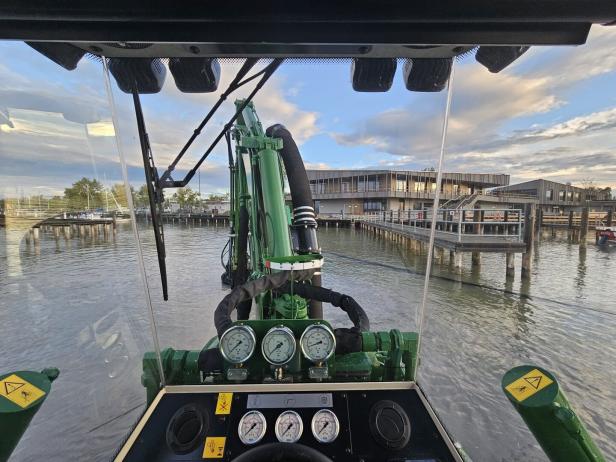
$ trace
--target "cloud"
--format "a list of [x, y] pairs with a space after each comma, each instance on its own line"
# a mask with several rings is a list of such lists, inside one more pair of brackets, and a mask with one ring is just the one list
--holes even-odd
[[333, 168], [329, 165], [329, 164], [321, 162], [314, 163], [308, 162], [304, 162], [304, 165], [307, 170], [328, 170]]
[[[84, 59], [75, 71], [66, 71], [21, 43], [0, 44], [1, 63], [0, 68], [0, 107], [3, 118], [0, 127], [0, 160], [3, 164], [1, 196], [34, 188], [56, 194], [82, 176], [97, 176], [110, 182], [121, 181], [121, 170], [114, 138], [114, 132], [100, 63]], [[176, 88], [170, 73], [162, 91], [156, 95], [142, 95], [142, 102], [151, 145], [159, 172], [168, 166], [235, 74], [239, 66], [225, 65], [219, 91], [211, 94], [183, 94]], [[285, 98], [289, 92], [283, 76], [274, 76], [263, 88], [254, 101], [264, 126], [273, 123], [283, 123], [291, 130], [299, 145], [318, 133], [318, 114], [301, 108]], [[143, 183], [142, 161], [131, 96], [115, 90], [114, 95], [118, 117], [119, 133], [126, 157], [131, 182]], [[251, 82], [229, 98], [174, 172], [174, 178], [181, 179], [193, 165], [235, 110], [234, 97], [246, 97], [253, 87]], [[202, 191], [217, 192], [228, 189], [228, 173], [226, 147], [223, 140], [200, 169]], [[7, 115], [13, 126], [6, 123]]]
[[[534, 48], [513, 66], [498, 74], [492, 74], [473, 61], [457, 65], [453, 86], [454, 93], [447, 137], [445, 164], [447, 170], [490, 172], [507, 170], [513, 177], [513, 181], [541, 176], [567, 181], [577, 181], [591, 175], [598, 184], [616, 186], [612, 165], [616, 164], [616, 142], [612, 142], [616, 119], [616, 109], [604, 108], [576, 113], [576, 107], [569, 107], [579, 84], [595, 77], [615, 72], [616, 66], [616, 32], [608, 28], [601, 28], [592, 32], [588, 45], [578, 48]], [[375, 163], [381, 167], [402, 168], [421, 168], [434, 165], [438, 156], [444, 110], [444, 98], [415, 93], [410, 99], [411, 104], [383, 111], [355, 124], [351, 131], [330, 133], [331, 138], [342, 147], [366, 147], [381, 158]], [[562, 122], [563, 114], [570, 115]]]

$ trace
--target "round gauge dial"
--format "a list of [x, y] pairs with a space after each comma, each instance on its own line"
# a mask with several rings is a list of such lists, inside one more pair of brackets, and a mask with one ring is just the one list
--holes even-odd
[[256, 341], [255, 333], [251, 327], [244, 325], [235, 325], [226, 330], [220, 338], [220, 349], [223, 356], [227, 361], [234, 364], [238, 364], [246, 362], [252, 355], [255, 349]]
[[303, 431], [303, 423], [301, 417], [297, 412], [288, 410], [280, 414], [276, 421], [275, 428], [275, 433], [278, 440], [285, 443], [293, 443], [299, 440]]
[[291, 360], [295, 353], [296, 349], [296, 341], [293, 333], [289, 328], [282, 326], [278, 326], [272, 328], [267, 332], [262, 341], [262, 353], [266, 360], [270, 363], [277, 366], [285, 364]]
[[265, 434], [267, 426], [266, 420], [264, 416], [261, 412], [254, 410], [256, 411], [250, 411], [243, 415], [238, 426], [238, 435], [242, 443], [249, 445], [255, 444], [261, 440]]
[[322, 443], [332, 443], [337, 437], [340, 429], [340, 425], [337, 416], [331, 410], [323, 409], [314, 414], [311, 424], [312, 432], [316, 440]]
[[311, 361], [316, 363], [323, 362], [330, 358], [334, 353], [336, 344], [334, 334], [329, 327], [323, 324], [313, 324], [306, 328], [301, 337], [300, 342], [303, 355]]

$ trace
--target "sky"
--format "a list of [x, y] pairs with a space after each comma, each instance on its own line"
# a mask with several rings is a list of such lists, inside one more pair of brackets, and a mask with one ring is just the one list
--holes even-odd
[[[513, 183], [539, 178], [616, 188], [616, 28], [593, 26], [587, 44], [579, 47], [534, 47], [500, 74], [492, 74], [476, 62], [472, 53], [456, 60], [452, 104], [447, 135], [444, 170], [449, 172], [508, 173]], [[65, 187], [84, 176], [95, 177], [108, 186], [122, 180], [115, 134], [101, 61], [85, 57], [74, 71], [66, 71], [21, 42], [0, 42], [0, 198], [37, 194], [48, 196], [62, 193]], [[291, 62], [283, 64], [255, 99], [256, 109], [265, 127], [277, 122], [286, 125], [294, 136], [308, 168], [325, 169], [357, 168], [422, 169], [437, 166], [447, 93], [413, 93], [404, 88], [402, 62], [398, 66], [392, 89], [385, 93], [360, 93], [352, 91], [349, 63], [312, 64]], [[240, 65], [224, 63], [218, 92], [207, 94], [185, 94], [176, 89], [169, 71], [161, 93], [141, 97], [155, 161], [161, 172], [167, 166], [235, 74]], [[131, 96], [122, 93], [111, 79], [117, 114], [117, 136], [126, 158], [130, 181], [137, 187], [144, 182]], [[228, 190], [227, 150], [221, 142], [189, 185], [205, 194]], [[231, 97], [189, 152], [173, 176], [178, 180], [191, 167], [234, 111]], [[243, 97], [250, 91], [249, 85], [232, 96]]]

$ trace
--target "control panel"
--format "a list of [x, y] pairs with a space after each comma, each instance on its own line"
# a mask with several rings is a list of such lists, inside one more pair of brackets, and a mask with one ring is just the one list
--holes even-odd
[[271, 392], [265, 384], [245, 391], [208, 392], [205, 386], [203, 392], [165, 392], [159, 397], [123, 447], [117, 460], [134, 461], [201, 461], [211, 459], [231, 461], [254, 448], [271, 443], [283, 443], [308, 446], [333, 461], [443, 462], [460, 460], [447, 435], [431, 417], [428, 404], [418, 388], [365, 390], [340, 388], [345, 384], [329, 384], [329, 389], [318, 390]]

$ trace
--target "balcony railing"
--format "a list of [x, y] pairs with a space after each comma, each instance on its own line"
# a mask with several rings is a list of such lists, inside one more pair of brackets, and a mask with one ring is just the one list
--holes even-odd
[[[462, 242], [463, 238], [468, 235], [479, 235], [487, 237], [496, 237], [519, 242], [523, 241], [522, 232], [524, 217], [522, 209], [437, 209], [436, 218], [436, 226], [439, 233], [456, 236], [458, 242]], [[416, 231], [430, 227], [433, 220], [433, 212], [431, 208], [421, 210], [385, 211], [363, 215], [362, 220], [375, 223], [387, 223], [403, 229], [407, 227]]]

